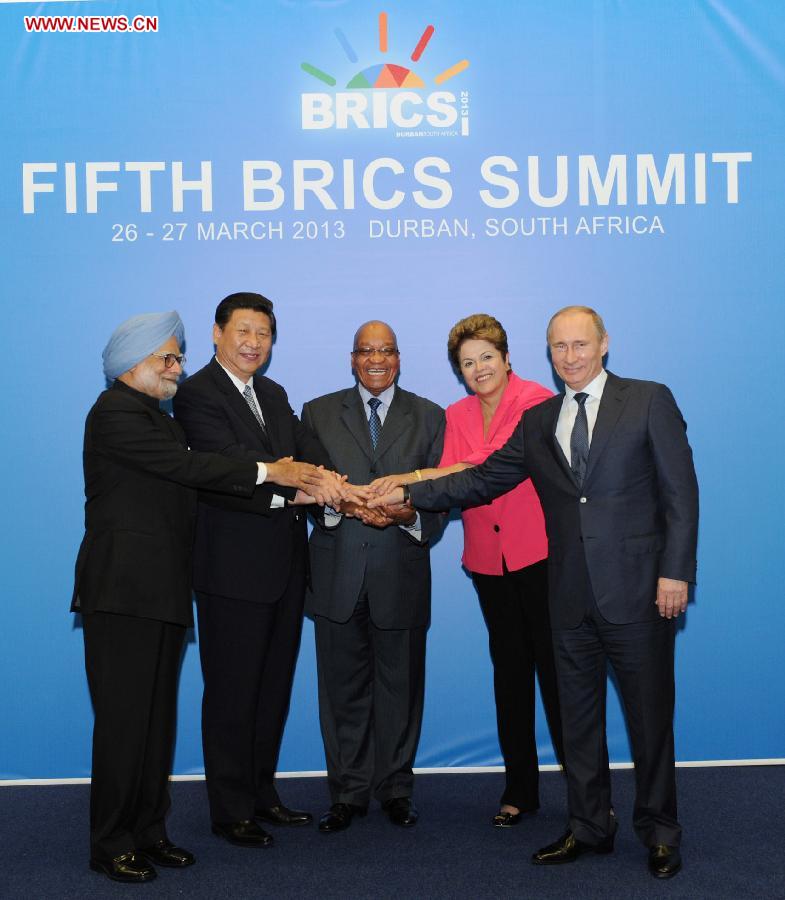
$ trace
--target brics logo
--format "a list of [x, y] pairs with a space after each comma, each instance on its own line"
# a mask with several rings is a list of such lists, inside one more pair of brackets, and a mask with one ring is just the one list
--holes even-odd
[[[303, 130], [346, 129], [396, 129], [396, 136], [404, 137], [433, 136], [467, 136], [469, 132], [469, 91], [461, 90], [458, 95], [448, 89], [428, 91], [424, 78], [408, 66], [398, 63], [382, 62], [357, 71], [355, 67], [345, 84], [346, 90], [301, 93], [301, 121]], [[469, 66], [469, 60], [463, 59], [440, 71], [432, 81], [439, 87], [464, 72]], [[335, 76], [308, 62], [302, 62], [301, 70], [332, 89], [339, 83]], [[419, 62], [435, 33], [434, 25], [427, 25], [409, 56], [413, 63]], [[378, 15], [378, 52], [387, 56], [389, 44], [389, 26], [387, 13], [383, 12]], [[350, 64], [358, 63], [358, 54], [342, 29], [335, 29], [335, 37]]]

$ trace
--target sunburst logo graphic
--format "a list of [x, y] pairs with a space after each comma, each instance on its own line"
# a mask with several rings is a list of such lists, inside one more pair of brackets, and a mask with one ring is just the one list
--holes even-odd
[[[424, 80], [407, 66], [388, 63], [381, 63], [364, 69], [352, 77], [345, 87], [352, 89], [397, 89], [401, 88], [418, 89], [426, 87]], [[434, 25], [428, 25], [423, 32], [409, 58], [415, 63], [419, 61], [435, 32]], [[388, 54], [388, 16], [386, 12], [380, 12], [378, 19], [378, 48], [380, 53]], [[463, 59], [440, 73], [434, 79], [435, 85], [441, 85], [467, 69], [469, 65], [469, 60]], [[336, 78], [306, 61], [300, 65], [303, 71], [329, 86], [334, 87], [337, 83]], [[342, 29], [336, 28], [334, 34], [350, 63], [357, 63], [359, 57]]]
[[[469, 135], [469, 91], [461, 90], [458, 96], [443, 85], [469, 68], [469, 60], [462, 59], [439, 72], [433, 79], [434, 90], [429, 88], [423, 75], [400, 61], [383, 61], [357, 70], [358, 54], [349, 38], [341, 28], [335, 28], [334, 35], [346, 58], [353, 67], [350, 77], [340, 87], [336, 75], [307, 61], [301, 63], [301, 69], [312, 79], [334, 90], [330, 92], [310, 92], [302, 94], [302, 129], [385, 129], [393, 125], [398, 130], [395, 136]], [[435, 34], [435, 26], [428, 24], [410, 52], [410, 63], [419, 64]], [[378, 15], [378, 52], [384, 56], [388, 55], [390, 43], [390, 25], [386, 11]]]

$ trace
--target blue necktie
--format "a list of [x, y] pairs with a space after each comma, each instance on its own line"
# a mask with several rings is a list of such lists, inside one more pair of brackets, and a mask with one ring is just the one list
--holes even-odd
[[371, 442], [374, 449], [376, 448], [382, 428], [382, 424], [377, 410], [381, 403], [379, 398], [373, 397], [367, 401], [371, 409], [369, 420], [369, 425]]
[[574, 394], [574, 398], [579, 407], [571, 435], [570, 441], [571, 461], [571, 468], [579, 487], [583, 482], [586, 471], [589, 452], [589, 445], [588, 424], [585, 403], [589, 395], [583, 392]]

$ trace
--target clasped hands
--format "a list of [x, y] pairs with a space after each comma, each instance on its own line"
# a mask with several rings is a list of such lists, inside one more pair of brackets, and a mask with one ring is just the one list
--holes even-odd
[[340, 510], [344, 515], [359, 518], [364, 524], [379, 528], [383, 528], [393, 525], [411, 526], [416, 520], [416, 511], [409, 504], [403, 503], [401, 497], [396, 497], [394, 502], [388, 495], [401, 485], [409, 483], [417, 478], [409, 474], [381, 476], [369, 484], [361, 487], [353, 486], [355, 497], [351, 500], [342, 503]]
[[390, 490], [401, 484], [408, 483], [409, 475], [385, 476], [367, 485], [361, 486], [350, 484], [346, 476], [313, 464], [296, 461], [290, 456], [267, 464], [269, 482], [298, 489], [292, 504], [301, 505], [315, 503], [321, 506], [327, 505], [346, 516], [360, 519], [364, 524], [379, 528], [395, 525], [410, 525], [416, 520], [416, 512], [407, 503], [379, 503]]

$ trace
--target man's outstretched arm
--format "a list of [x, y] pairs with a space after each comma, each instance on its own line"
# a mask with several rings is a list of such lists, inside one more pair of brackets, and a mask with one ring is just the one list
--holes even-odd
[[[507, 492], [529, 476], [524, 457], [523, 421], [515, 429], [505, 445], [493, 454], [481, 465], [425, 481], [413, 483], [409, 488], [412, 503], [418, 508], [428, 510], [445, 510], [454, 506], [467, 507], [484, 504]], [[403, 502], [404, 488], [398, 486], [391, 493], [368, 500], [369, 507], [394, 504]]]

